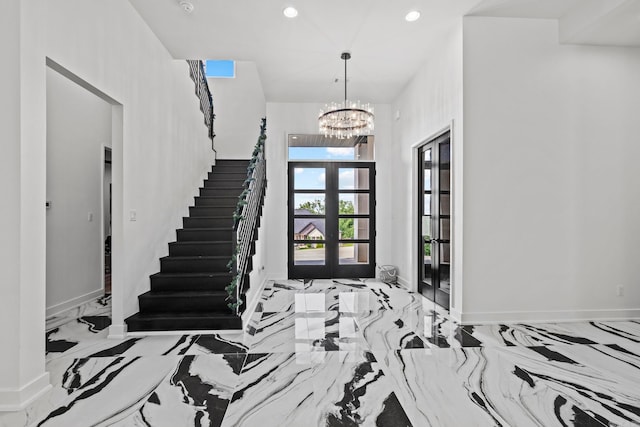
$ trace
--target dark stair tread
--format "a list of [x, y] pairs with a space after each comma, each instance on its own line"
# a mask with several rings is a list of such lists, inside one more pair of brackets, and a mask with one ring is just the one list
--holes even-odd
[[[195, 217], [191, 216], [187, 217], [183, 217], [183, 221], [185, 219], [191, 219], [196, 218], [199, 220], [228, 220], [230, 217], [230, 215], [219, 215], [215, 216], [199, 216]], [[215, 228], [225, 228], [223, 227], [217, 226], [219, 227], [212, 227]], [[200, 208], [202, 207], [197, 207]], [[204, 227], [199, 227], [202, 228]]]
[[[229, 216], [228, 215], [224, 215], [222, 216], [218, 215], [216, 216], [200, 216], [196, 218], [204, 220], [206, 219], [211, 220], [225, 220], [229, 219]], [[183, 217], [183, 219], [188, 218], [195, 218], [190, 216], [188, 217]], [[222, 227], [215, 227], [218, 228], [224, 228]]]
[[[217, 244], [229, 244], [233, 242], [230, 240], [216, 240], [206, 241], [202, 240], [204, 241], [176, 241], [169, 243], [172, 245], [196, 245]], [[206, 229], [204, 230], [208, 230], [210, 229]]]
[[200, 297], [222, 297], [226, 298], [228, 295], [226, 291], [222, 290], [191, 290], [177, 291], [173, 290], [171, 291], [148, 291], [139, 296], [141, 297], [162, 298], [187, 297], [193, 298]]
[[166, 317], [191, 318], [189, 317], [198, 318], [203, 318], [219, 316], [220, 317], [238, 317], [230, 311], [232, 310], [226, 310], [224, 311], [200, 312], [165, 312], [143, 313], [137, 313], [129, 317], [129, 319], [138, 315], [151, 318]]
[[202, 259], [230, 259], [231, 257], [232, 256], [221, 255], [223, 256], [213, 255], [190, 255], [186, 256], [167, 256], [159, 258], [162, 259], [160, 260], [167, 259], [179, 260]]
[[[200, 227], [194, 228], [196, 227], [192, 228], [185, 228], [177, 229], [178, 231], [183, 230], [188, 230], [189, 232], [204, 231], [228, 231], [233, 229], [233, 227]], [[199, 218], [209, 218], [207, 217], [196, 217]]]
[[128, 331], [150, 331], [179, 330], [207, 330], [242, 329], [242, 318], [228, 311], [214, 311], [212, 312], [167, 312], [145, 313], [136, 313], [125, 320], [128, 326]]
[[149, 277], [183, 278], [200, 278], [205, 277], [209, 278], [220, 277], [232, 277], [231, 273], [225, 272], [200, 272], [190, 273], [168, 272], [157, 272]]
[[216, 196], [197, 196], [198, 198], [203, 199], [238, 199], [238, 197], [232, 196], [218, 195], [214, 195]]

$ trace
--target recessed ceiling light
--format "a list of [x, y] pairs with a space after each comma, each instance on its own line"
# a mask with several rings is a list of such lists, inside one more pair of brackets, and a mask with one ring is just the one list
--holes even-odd
[[288, 7], [283, 10], [283, 12], [284, 16], [288, 18], [295, 18], [298, 14], [298, 10], [293, 7]]
[[194, 9], [194, 5], [190, 2], [185, 0], [183, 0], [179, 2], [180, 7], [187, 13], [192, 13]]
[[406, 14], [405, 19], [408, 22], [412, 22], [416, 21], [420, 18], [420, 14], [421, 15], [419, 11], [413, 10], [415, 11], [410, 11], [410, 12]]

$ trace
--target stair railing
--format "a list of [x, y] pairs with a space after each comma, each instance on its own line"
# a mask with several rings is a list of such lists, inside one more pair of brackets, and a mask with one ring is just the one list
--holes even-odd
[[207, 81], [204, 64], [201, 60], [186, 60], [189, 65], [191, 79], [195, 82], [195, 92], [200, 101], [200, 109], [204, 115], [204, 122], [208, 130], [208, 136], [212, 144], [212, 149], [215, 153], [214, 142], [215, 135], [214, 128], [214, 124], [215, 116], [212, 96]]
[[232, 282], [226, 287], [229, 302], [228, 307], [238, 315], [244, 311], [243, 293], [247, 285], [253, 247], [256, 239], [267, 185], [266, 174], [265, 144], [266, 138], [266, 118], [262, 118], [259, 137], [247, 169], [247, 178], [245, 182], [245, 188], [239, 197], [238, 203], [234, 215], [234, 230], [232, 234], [233, 256], [228, 266], [232, 275]]

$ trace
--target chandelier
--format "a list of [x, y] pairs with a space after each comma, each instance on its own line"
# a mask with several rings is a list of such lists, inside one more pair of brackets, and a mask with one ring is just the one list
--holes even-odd
[[319, 117], [319, 130], [326, 137], [334, 137], [340, 139], [347, 139], [355, 136], [368, 135], [372, 133], [374, 126], [374, 120], [373, 108], [368, 104], [361, 104], [360, 101], [353, 102], [347, 101], [347, 62], [351, 57], [350, 52], [344, 52], [340, 55], [345, 64], [344, 93], [344, 102], [334, 102], [325, 106], [320, 112]]

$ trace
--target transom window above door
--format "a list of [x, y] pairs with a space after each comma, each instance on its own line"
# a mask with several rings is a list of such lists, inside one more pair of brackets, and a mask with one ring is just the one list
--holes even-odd
[[344, 139], [326, 137], [322, 135], [304, 134], [290, 134], [288, 137], [288, 159], [291, 161], [370, 161], [374, 160], [374, 136], [361, 136]]

